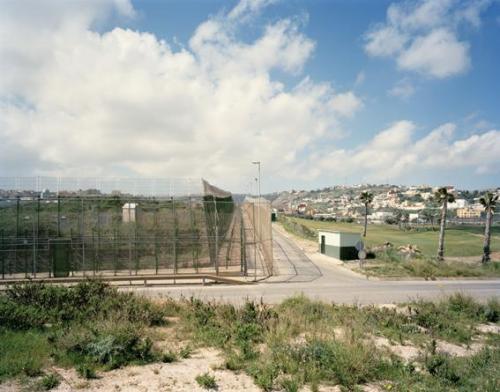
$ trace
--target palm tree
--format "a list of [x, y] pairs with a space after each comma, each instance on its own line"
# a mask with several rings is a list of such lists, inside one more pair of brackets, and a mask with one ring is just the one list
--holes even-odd
[[453, 203], [455, 200], [455, 196], [451, 193], [450, 193], [446, 187], [441, 187], [435, 192], [434, 196], [434, 200], [442, 206], [441, 211], [440, 233], [439, 236], [438, 250], [437, 259], [441, 261], [444, 259], [444, 239], [446, 223], [446, 219], [447, 209], [448, 203]]
[[369, 203], [370, 205], [373, 200], [373, 194], [369, 192], [365, 191], [360, 194], [360, 199], [362, 203], [363, 203], [365, 207], [365, 211], [364, 228], [363, 237], [366, 237], [367, 227], [367, 221], [368, 209]]
[[485, 231], [484, 235], [483, 250], [482, 263], [486, 263], [490, 261], [490, 243], [491, 233], [490, 231], [494, 212], [499, 195], [495, 195], [490, 192], [486, 192], [479, 200], [486, 212]]

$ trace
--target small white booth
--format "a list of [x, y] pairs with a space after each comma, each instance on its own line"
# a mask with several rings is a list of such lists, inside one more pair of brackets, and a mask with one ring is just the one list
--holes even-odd
[[343, 232], [324, 230], [318, 230], [318, 241], [320, 253], [345, 261], [346, 260], [354, 260], [358, 259], [358, 250], [356, 247], [361, 241], [361, 235], [358, 233]]

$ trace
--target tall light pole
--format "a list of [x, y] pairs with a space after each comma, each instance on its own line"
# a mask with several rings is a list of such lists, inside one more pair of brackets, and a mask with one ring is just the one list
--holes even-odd
[[259, 161], [253, 161], [252, 164], [254, 164], [258, 166], [258, 197], [260, 201], [261, 193], [261, 187], [260, 189], [261, 182], [261, 162]]
[[[253, 161], [252, 164], [254, 164], [258, 166], [258, 195], [257, 206], [258, 210], [257, 219], [257, 224], [254, 220], [254, 238], [256, 234], [256, 229], [258, 226], [259, 230], [259, 240], [261, 239], [260, 226], [260, 206], [261, 190], [260, 185], [261, 181], [261, 169], [260, 171], [261, 165], [260, 167], [261, 163], [260, 161]], [[255, 242], [255, 261], [254, 259], [255, 265], [254, 280], [256, 280], [257, 268], [257, 241], [253, 241]]]

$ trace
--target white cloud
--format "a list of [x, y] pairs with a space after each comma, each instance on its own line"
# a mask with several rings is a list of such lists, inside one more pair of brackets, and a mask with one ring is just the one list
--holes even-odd
[[403, 79], [399, 81], [388, 91], [389, 95], [399, 97], [403, 99], [407, 99], [412, 96], [415, 92], [415, 88], [411, 82], [407, 79]]
[[469, 42], [459, 39], [459, 26], [468, 25], [476, 28], [480, 26], [481, 20], [481, 13], [490, 5], [491, 0], [456, 1], [452, 0], [420, 0], [416, 2], [393, 3], [388, 7], [386, 23], [377, 25], [365, 34], [365, 50], [370, 56], [389, 57], [394, 57], [400, 69], [417, 72], [427, 76], [438, 78], [445, 78], [466, 72], [470, 67]]
[[249, 17], [250, 15], [255, 13], [267, 6], [271, 4], [275, 3], [280, 0], [241, 0], [228, 14], [228, 19], [233, 20]]
[[443, 78], [461, 73], [467, 71], [470, 66], [470, 60], [468, 54], [469, 44], [457, 41], [454, 34], [444, 29], [437, 29], [432, 31], [428, 35], [416, 38], [411, 45], [406, 51], [402, 52], [398, 59], [398, 66], [403, 69], [415, 71], [438, 78]]
[[367, 42], [365, 46], [367, 53], [373, 56], [391, 56], [401, 51], [408, 40], [406, 36], [393, 27], [382, 27], [367, 33], [366, 38]]
[[339, 94], [334, 96], [331, 100], [331, 105], [335, 112], [342, 116], [347, 117], [352, 117], [363, 105], [362, 100], [358, 97], [351, 91]]
[[238, 39], [238, 30], [248, 14], [254, 13], [270, 1], [242, 2], [227, 14], [220, 14], [202, 23], [192, 35], [188, 47], [175, 50], [166, 42], [149, 33], [120, 28], [98, 33], [92, 27], [97, 23], [105, 24], [108, 16], [134, 17], [130, 1], [103, 1], [38, 3], [12, 2], [5, 4], [0, 17], [0, 55], [2, 59], [0, 78], [0, 169], [2, 175], [32, 174], [38, 175], [99, 176], [128, 175], [169, 177], [204, 176], [229, 187], [236, 187], [243, 176], [254, 172], [249, 162], [261, 159], [268, 174], [290, 172], [299, 165], [301, 152], [311, 149], [319, 138], [338, 134], [340, 130], [339, 117], [352, 115], [362, 102], [352, 92], [336, 92], [329, 84], [313, 82], [306, 76], [299, 85], [289, 90], [270, 74], [273, 68], [299, 75], [314, 49], [315, 43], [300, 32], [301, 20], [283, 19], [268, 25], [256, 40], [249, 43]]
[[328, 172], [335, 176], [347, 176], [357, 178], [363, 178], [367, 181], [380, 182], [389, 178], [393, 181], [411, 181], [412, 176], [433, 172], [441, 172], [466, 168], [473, 168], [478, 173], [494, 173], [500, 171], [500, 130], [494, 130], [460, 139], [454, 139], [455, 124], [447, 123], [440, 126], [421, 138], [415, 138], [416, 125], [408, 121], [400, 121], [380, 132], [372, 139], [363, 145], [350, 150], [337, 149], [318, 160], [316, 174]]

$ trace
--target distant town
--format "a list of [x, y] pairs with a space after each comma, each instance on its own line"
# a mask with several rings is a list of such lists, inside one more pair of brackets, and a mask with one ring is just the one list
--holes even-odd
[[[433, 199], [434, 192], [437, 188], [425, 185], [417, 186], [410, 186], [359, 184], [361, 185], [339, 185], [311, 191], [302, 190], [285, 191], [268, 195], [274, 209], [278, 212], [291, 215], [299, 215], [310, 219], [321, 220], [356, 221], [364, 217], [364, 205], [359, 198], [360, 193], [369, 190], [374, 196], [367, 219], [372, 223], [405, 224], [433, 224], [438, 221], [440, 207]], [[460, 190], [452, 186], [447, 186], [448, 190], [456, 195], [456, 202], [448, 204], [448, 214], [450, 221], [475, 224], [483, 222], [484, 207], [478, 202], [483, 192], [482, 190]], [[500, 186], [492, 190], [493, 193], [500, 194]], [[498, 221], [498, 216], [494, 216], [495, 221]]]

